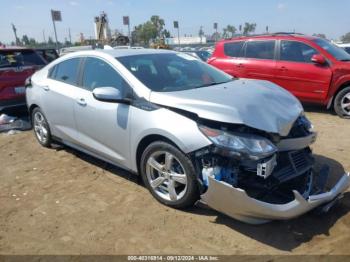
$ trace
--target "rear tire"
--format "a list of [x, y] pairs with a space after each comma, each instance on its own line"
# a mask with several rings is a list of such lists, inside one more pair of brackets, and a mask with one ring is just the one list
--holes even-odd
[[334, 109], [338, 116], [342, 117], [343, 118], [350, 118], [350, 86], [348, 86], [340, 91], [336, 96], [334, 100]]
[[35, 136], [37, 140], [42, 146], [50, 148], [51, 146], [52, 139], [50, 129], [48, 122], [43, 113], [39, 107], [36, 107], [32, 112], [32, 124]]
[[140, 163], [140, 168], [142, 179], [152, 195], [161, 203], [174, 208], [184, 208], [192, 206], [199, 198], [199, 193], [198, 186], [195, 174], [195, 169], [191, 160], [182, 152], [174, 146], [166, 142], [158, 141], [150, 144], [143, 152]]

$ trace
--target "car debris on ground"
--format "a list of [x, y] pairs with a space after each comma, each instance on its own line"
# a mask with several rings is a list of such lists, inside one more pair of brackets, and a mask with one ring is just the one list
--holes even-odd
[[10, 135], [18, 133], [21, 131], [30, 130], [32, 127], [30, 121], [28, 117], [24, 117], [10, 116], [4, 113], [0, 115], [0, 133], [6, 132], [6, 133]]

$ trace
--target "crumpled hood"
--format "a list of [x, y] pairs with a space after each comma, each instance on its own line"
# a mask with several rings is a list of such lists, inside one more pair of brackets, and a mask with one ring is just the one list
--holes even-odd
[[257, 129], [286, 136], [289, 132], [293, 124], [303, 110], [299, 101], [287, 91], [276, 85], [268, 81], [258, 80], [238, 79], [228, 83], [201, 88], [174, 92], [152, 92], [150, 96], [150, 101], [157, 104], [188, 111], [196, 114], [201, 118], [227, 123], [242, 124]]

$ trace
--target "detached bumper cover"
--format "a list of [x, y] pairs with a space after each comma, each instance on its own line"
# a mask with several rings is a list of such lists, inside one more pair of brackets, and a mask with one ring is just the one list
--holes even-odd
[[235, 188], [224, 182], [216, 180], [210, 176], [208, 189], [201, 197], [201, 202], [203, 202], [210, 207], [229, 216], [247, 223], [254, 224], [261, 224], [273, 220], [283, 220], [293, 218], [301, 215], [323, 204], [330, 202], [335, 199], [345, 191], [350, 185], [350, 174], [348, 173], [343, 175], [332, 189], [327, 192], [315, 195], [311, 195], [305, 200], [300, 193], [296, 191], [293, 191], [295, 198], [293, 201], [285, 204], [272, 204], [260, 201], [250, 197], [246, 193], [243, 189]]

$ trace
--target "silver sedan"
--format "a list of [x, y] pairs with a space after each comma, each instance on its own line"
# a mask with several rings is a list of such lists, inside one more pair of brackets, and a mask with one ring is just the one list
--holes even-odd
[[63, 56], [36, 73], [26, 83], [26, 96], [36, 138], [41, 145], [48, 147], [54, 142], [59, 142], [140, 175], [153, 196], [163, 204], [177, 208], [185, 208], [199, 201], [234, 218], [250, 223], [261, 223], [274, 219], [286, 219], [298, 216], [317, 206], [322, 206], [328, 210], [349, 185], [349, 174], [343, 174], [331, 190], [326, 192], [327, 172], [316, 173], [313, 168], [314, 160], [309, 145], [315, 141], [316, 135], [298, 100], [285, 90], [269, 82], [234, 78], [186, 54], [169, 51], [145, 49], [139, 50], [120, 50], [81, 51]]

